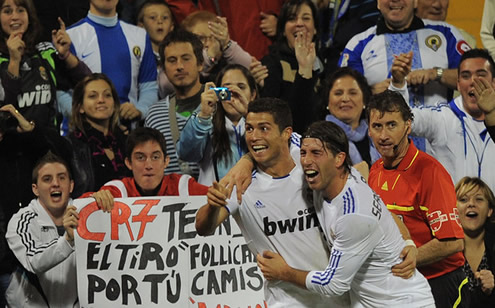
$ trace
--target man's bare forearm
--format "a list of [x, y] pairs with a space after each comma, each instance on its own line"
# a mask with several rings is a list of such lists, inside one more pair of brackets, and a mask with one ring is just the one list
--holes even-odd
[[428, 242], [418, 248], [417, 267], [428, 265], [439, 261], [451, 255], [464, 249], [464, 244], [463, 239], [445, 239], [441, 240], [434, 238]]

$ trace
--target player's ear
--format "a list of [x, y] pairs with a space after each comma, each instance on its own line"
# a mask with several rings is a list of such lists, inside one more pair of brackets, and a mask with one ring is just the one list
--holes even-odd
[[336, 168], [340, 168], [345, 162], [346, 158], [346, 154], [343, 152], [339, 152], [335, 157], [335, 166]]

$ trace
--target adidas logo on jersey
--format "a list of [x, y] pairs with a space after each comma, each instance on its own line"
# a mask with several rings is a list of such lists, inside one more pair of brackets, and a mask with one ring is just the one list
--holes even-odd
[[270, 221], [268, 217], [263, 217], [264, 233], [268, 236], [274, 235], [279, 231], [282, 235], [288, 232], [291, 233], [298, 231], [303, 231], [315, 227], [319, 227], [319, 222], [316, 214], [313, 207], [308, 209], [300, 210], [296, 213], [300, 216], [299, 217], [276, 221]]
[[265, 205], [259, 200], [257, 200], [255, 204], [255, 208], [259, 209], [264, 208], [265, 208]]

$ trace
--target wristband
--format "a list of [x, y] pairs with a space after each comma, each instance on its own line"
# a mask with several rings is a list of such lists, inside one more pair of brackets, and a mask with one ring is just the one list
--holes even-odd
[[198, 122], [199, 123], [203, 125], [211, 125], [213, 116], [212, 114], [208, 117], [206, 118], [200, 117], [199, 114], [195, 114], [196, 118]]
[[222, 52], [226, 51], [229, 47], [230, 48], [232, 44], [232, 40], [229, 40], [228, 42], [222, 50]]
[[405, 240], [405, 242], [406, 245], [404, 246], [412, 246], [416, 247], [416, 246], [413, 240], [412, 239], [409, 239]]

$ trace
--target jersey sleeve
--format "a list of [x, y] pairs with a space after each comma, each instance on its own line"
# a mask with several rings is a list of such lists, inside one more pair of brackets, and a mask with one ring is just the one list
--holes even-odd
[[198, 162], [202, 160], [206, 151], [207, 145], [210, 140], [210, 134], [213, 128], [212, 120], [203, 120], [199, 121], [195, 112], [188, 120], [180, 133], [180, 137], [176, 145], [177, 154], [180, 159], [189, 162]]
[[199, 183], [192, 177], [191, 177], [188, 182], [188, 187], [190, 196], [191, 195], [206, 195], [208, 191], [208, 186], [203, 185]]
[[157, 66], [155, 57], [152, 50], [151, 42], [148, 35], [146, 35], [145, 51], [144, 52], [142, 61], [139, 68], [138, 82], [139, 86], [139, 92], [138, 101], [136, 107], [141, 113], [142, 120], [143, 118], [144, 120], [150, 107], [150, 106], [158, 100]]
[[411, 133], [413, 136], [422, 137], [426, 138], [430, 143], [441, 142], [447, 142], [446, 128], [452, 129], [446, 125], [444, 121], [444, 116], [443, 112], [449, 111], [442, 108], [443, 104], [442, 105], [430, 107], [417, 107], [411, 108], [414, 116], [414, 120], [411, 129]]
[[36, 222], [37, 214], [32, 211], [21, 211], [13, 216], [8, 225], [6, 236], [10, 248], [22, 266], [32, 273], [43, 273], [51, 269], [69, 257], [74, 250], [67, 241], [63, 235], [48, 242], [43, 242], [40, 236], [40, 231], [43, 227]]
[[364, 69], [362, 60], [361, 56], [367, 44], [375, 35], [371, 35], [365, 38], [358, 34], [352, 38], [347, 44], [338, 62], [339, 67], [350, 67], [358, 71], [364, 75]]
[[329, 264], [324, 271], [310, 271], [306, 277], [306, 287], [310, 290], [328, 296], [335, 296], [342, 295], [351, 288], [351, 283], [355, 275], [362, 265], [372, 252], [382, 238], [383, 234], [376, 220], [357, 214], [350, 214], [341, 217], [337, 222], [335, 230], [335, 240], [331, 251]]
[[471, 49], [469, 45], [465, 40], [460, 31], [455, 27], [451, 25], [446, 24], [443, 28], [443, 32], [447, 40], [447, 53], [449, 69], [457, 69], [460, 63], [460, 59], [465, 52]]
[[236, 190], [236, 186], [234, 186], [231, 195], [231, 197], [227, 199], [227, 203], [226, 208], [232, 216], [233, 215], [237, 215], [239, 210], [240, 205], [239, 204], [237, 201], [236, 196], [237, 195]]
[[421, 179], [423, 193], [420, 204], [428, 208], [427, 217], [428, 222], [433, 235], [438, 239], [455, 238], [459, 239], [464, 238], [464, 233], [460, 223], [456, 203], [456, 196], [454, 186], [451, 177], [442, 166], [438, 164], [425, 169], [427, 170]]

